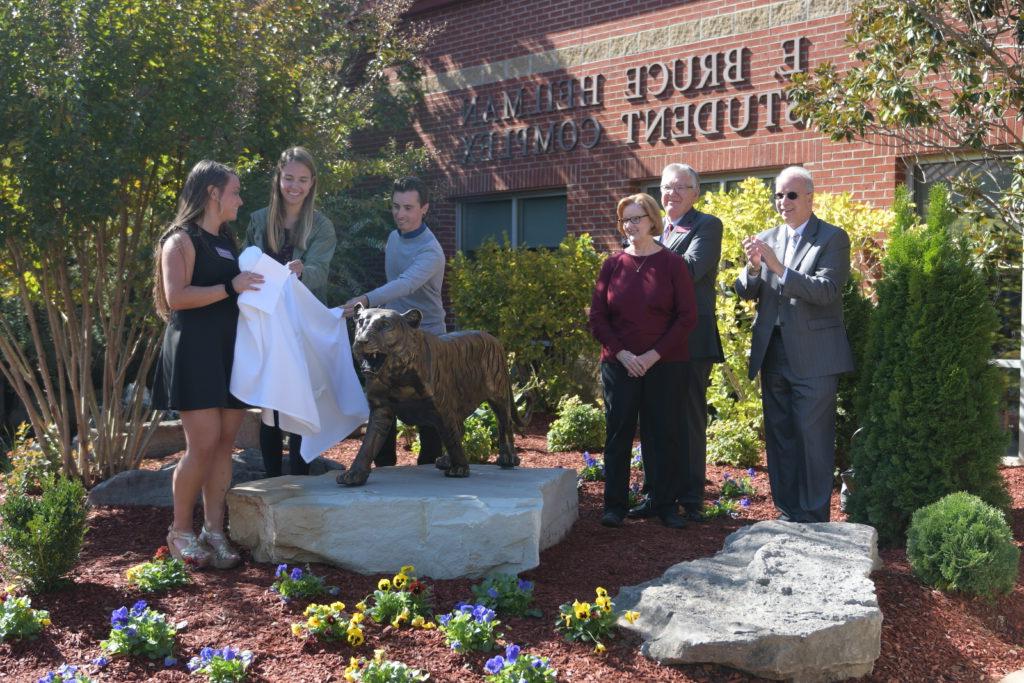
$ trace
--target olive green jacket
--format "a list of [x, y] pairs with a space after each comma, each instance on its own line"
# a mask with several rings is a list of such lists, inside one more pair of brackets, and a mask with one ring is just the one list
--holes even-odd
[[[322, 298], [322, 291], [326, 285], [331, 261], [337, 245], [337, 238], [332, 222], [319, 211], [314, 211], [313, 225], [304, 250], [299, 245], [294, 245], [293, 258], [303, 263], [303, 271], [301, 280], [318, 298]], [[255, 246], [265, 250], [267, 214], [268, 209], [265, 207], [252, 213], [243, 246]]]

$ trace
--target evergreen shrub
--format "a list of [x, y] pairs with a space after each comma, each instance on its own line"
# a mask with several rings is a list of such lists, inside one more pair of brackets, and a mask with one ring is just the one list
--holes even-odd
[[[759, 381], [746, 378], [755, 309], [755, 302], [742, 300], [734, 293], [733, 284], [746, 264], [742, 241], [747, 237], [778, 225], [782, 222], [773, 207], [771, 191], [759, 178], [748, 178], [729, 192], [705, 193], [696, 208], [719, 217], [723, 223], [722, 259], [718, 277], [717, 320], [726, 362], [714, 365], [708, 395], [712, 415], [708, 437], [708, 462], [745, 467], [758, 463], [763, 437], [763, 421]], [[853, 201], [848, 194], [815, 193], [815, 214], [823, 220], [843, 228], [850, 236], [853, 251], [851, 263], [866, 270], [878, 260], [881, 251], [876, 236], [889, 230], [893, 224], [894, 213]], [[853, 345], [857, 330], [850, 329], [855, 325], [862, 326], [865, 311], [870, 308], [871, 279], [864, 278], [860, 290], [844, 295], [846, 324]], [[839, 385], [839, 405], [847, 407], [845, 419], [841, 417], [837, 434], [837, 450], [842, 453], [859, 421], [853, 409], [852, 395], [858, 384], [848, 378]], [[851, 311], [850, 305], [858, 306], [856, 311]]]
[[85, 489], [79, 480], [49, 474], [43, 479], [41, 495], [8, 495], [0, 508], [0, 559], [13, 580], [15, 576], [34, 592], [44, 592], [62, 586], [65, 574], [77, 563], [86, 529]]
[[596, 407], [582, 402], [576, 395], [563, 398], [559, 403], [557, 418], [551, 423], [547, 436], [547, 447], [549, 451], [592, 450], [604, 450], [606, 431], [604, 412]]
[[459, 328], [484, 330], [498, 338], [509, 355], [510, 370], [520, 384], [536, 383], [541, 405], [552, 409], [562, 396], [575, 394], [588, 398], [597, 396], [597, 370], [600, 347], [589, 331], [586, 312], [604, 255], [596, 252], [590, 236], [567, 236], [556, 250], [500, 246], [490, 240], [469, 256], [460, 252], [452, 261], [448, 279], [452, 306]]
[[1007, 440], [998, 423], [1003, 379], [989, 361], [998, 324], [982, 272], [976, 268], [963, 241], [954, 238], [952, 213], [945, 187], [937, 186], [931, 192], [927, 226], [918, 226], [910, 204], [903, 201], [883, 264], [884, 276], [877, 286], [878, 304], [872, 318], [859, 379], [858, 411], [864, 430], [853, 446], [852, 458], [857, 484], [849, 499], [848, 510], [852, 520], [876, 526], [883, 544], [902, 543], [913, 512], [955, 491], [966, 491], [1001, 509], [1010, 501], [998, 469]]
[[1017, 580], [1020, 552], [1014, 542], [1013, 534], [1002, 513], [976, 496], [958, 491], [914, 512], [907, 536], [907, 556], [916, 576], [925, 584], [946, 591], [959, 591], [991, 598], [1011, 592]]

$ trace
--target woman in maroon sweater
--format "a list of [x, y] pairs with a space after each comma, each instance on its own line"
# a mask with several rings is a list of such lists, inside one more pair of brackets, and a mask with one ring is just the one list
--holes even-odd
[[601, 374], [605, 400], [606, 432], [605, 460], [606, 478], [602, 525], [615, 527], [621, 526], [628, 510], [629, 460], [639, 418], [642, 446], [648, 471], [644, 473], [651, 491], [654, 511], [666, 526], [677, 529], [686, 526], [675, 505], [679, 477], [687, 441], [681, 404], [689, 354], [687, 338], [696, 325], [696, 305], [692, 280], [683, 258], [654, 241], [663, 228], [659, 207], [648, 194], [635, 194], [620, 200], [617, 209], [619, 231], [629, 240], [629, 247], [605, 260], [594, 289], [589, 319], [592, 333], [602, 345]]

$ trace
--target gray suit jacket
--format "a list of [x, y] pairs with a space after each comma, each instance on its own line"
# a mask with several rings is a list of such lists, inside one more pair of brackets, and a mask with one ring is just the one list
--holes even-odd
[[[717, 296], [716, 282], [721, 256], [723, 229], [722, 223], [717, 217], [691, 209], [672, 226], [667, 226], [663, 239], [665, 246], [683, 257], [693, 279], [698, 315], [697, 325], [688, 340], [691, 359], [723, 362], [724, 358], [715, 313]], [[689, 231], [686, 235], [672, 231], [675, 226], [689, 227]]]
[[[845, 231], [812, 216], [805, 228], [784, 287], [763, 263], [758, 276], [751, 276], [745, 267], [735, 282], [735, 290], [743, 299], [757, 299], [757, 315], [754, 323], [748, 375], [752, 380], [761, 368], [777, 317], [781, 320], [781, 335], [790, 367], [797, 376], [803, 378], [834, 375], [852, 371], [854, 367], [852, 355], [844, 325], [842, 292], [850, 272], [850, 241]], [[785, 250], [786, 225], [781, 225], [757, 236], [772, 247], [781, 260]]]

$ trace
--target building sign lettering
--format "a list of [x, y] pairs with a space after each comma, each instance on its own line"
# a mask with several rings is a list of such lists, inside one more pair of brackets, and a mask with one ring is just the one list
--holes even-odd
[[[625, 87], [621, 94], [628, 104], [640, 106], [620, 115], [625, 129], [621, 140], [627, 144], [693, 141], [699, 137], [714, 138], [732, 134], [749, 134], [758, 129], [778, 130], [782, 124], [799, 125], [781, 87], [759, 92], [736, 92], [698, 101], [691, 98], [707, 89], [750, 89], [750, 49], [743, 46], [632, 66], [625, 69]], [[463, 164], [535, 156], [597, 147], [606, 136], [605, 127], [589, 109], [604, 107], [604, 74], [557, 78], [530, 85], [520, 85], [481, 97], [475, 94], [463, 98], [461, 109], [460, 159]], [[806, 70], [807, 38], [800, 37], [780, 42], [781, 58], [775, 76], [786, 77]], [[564, 112], [570, 114], [561, 120], [536, 123], [528, 119]], [[691, 99], [681, 102], [670, 101], [678, 95]], [[655, 106], [642, 106], [651, 98], [657, 101]], [[479, 126], [488, 126], [487, 130], [471, 130]]]

